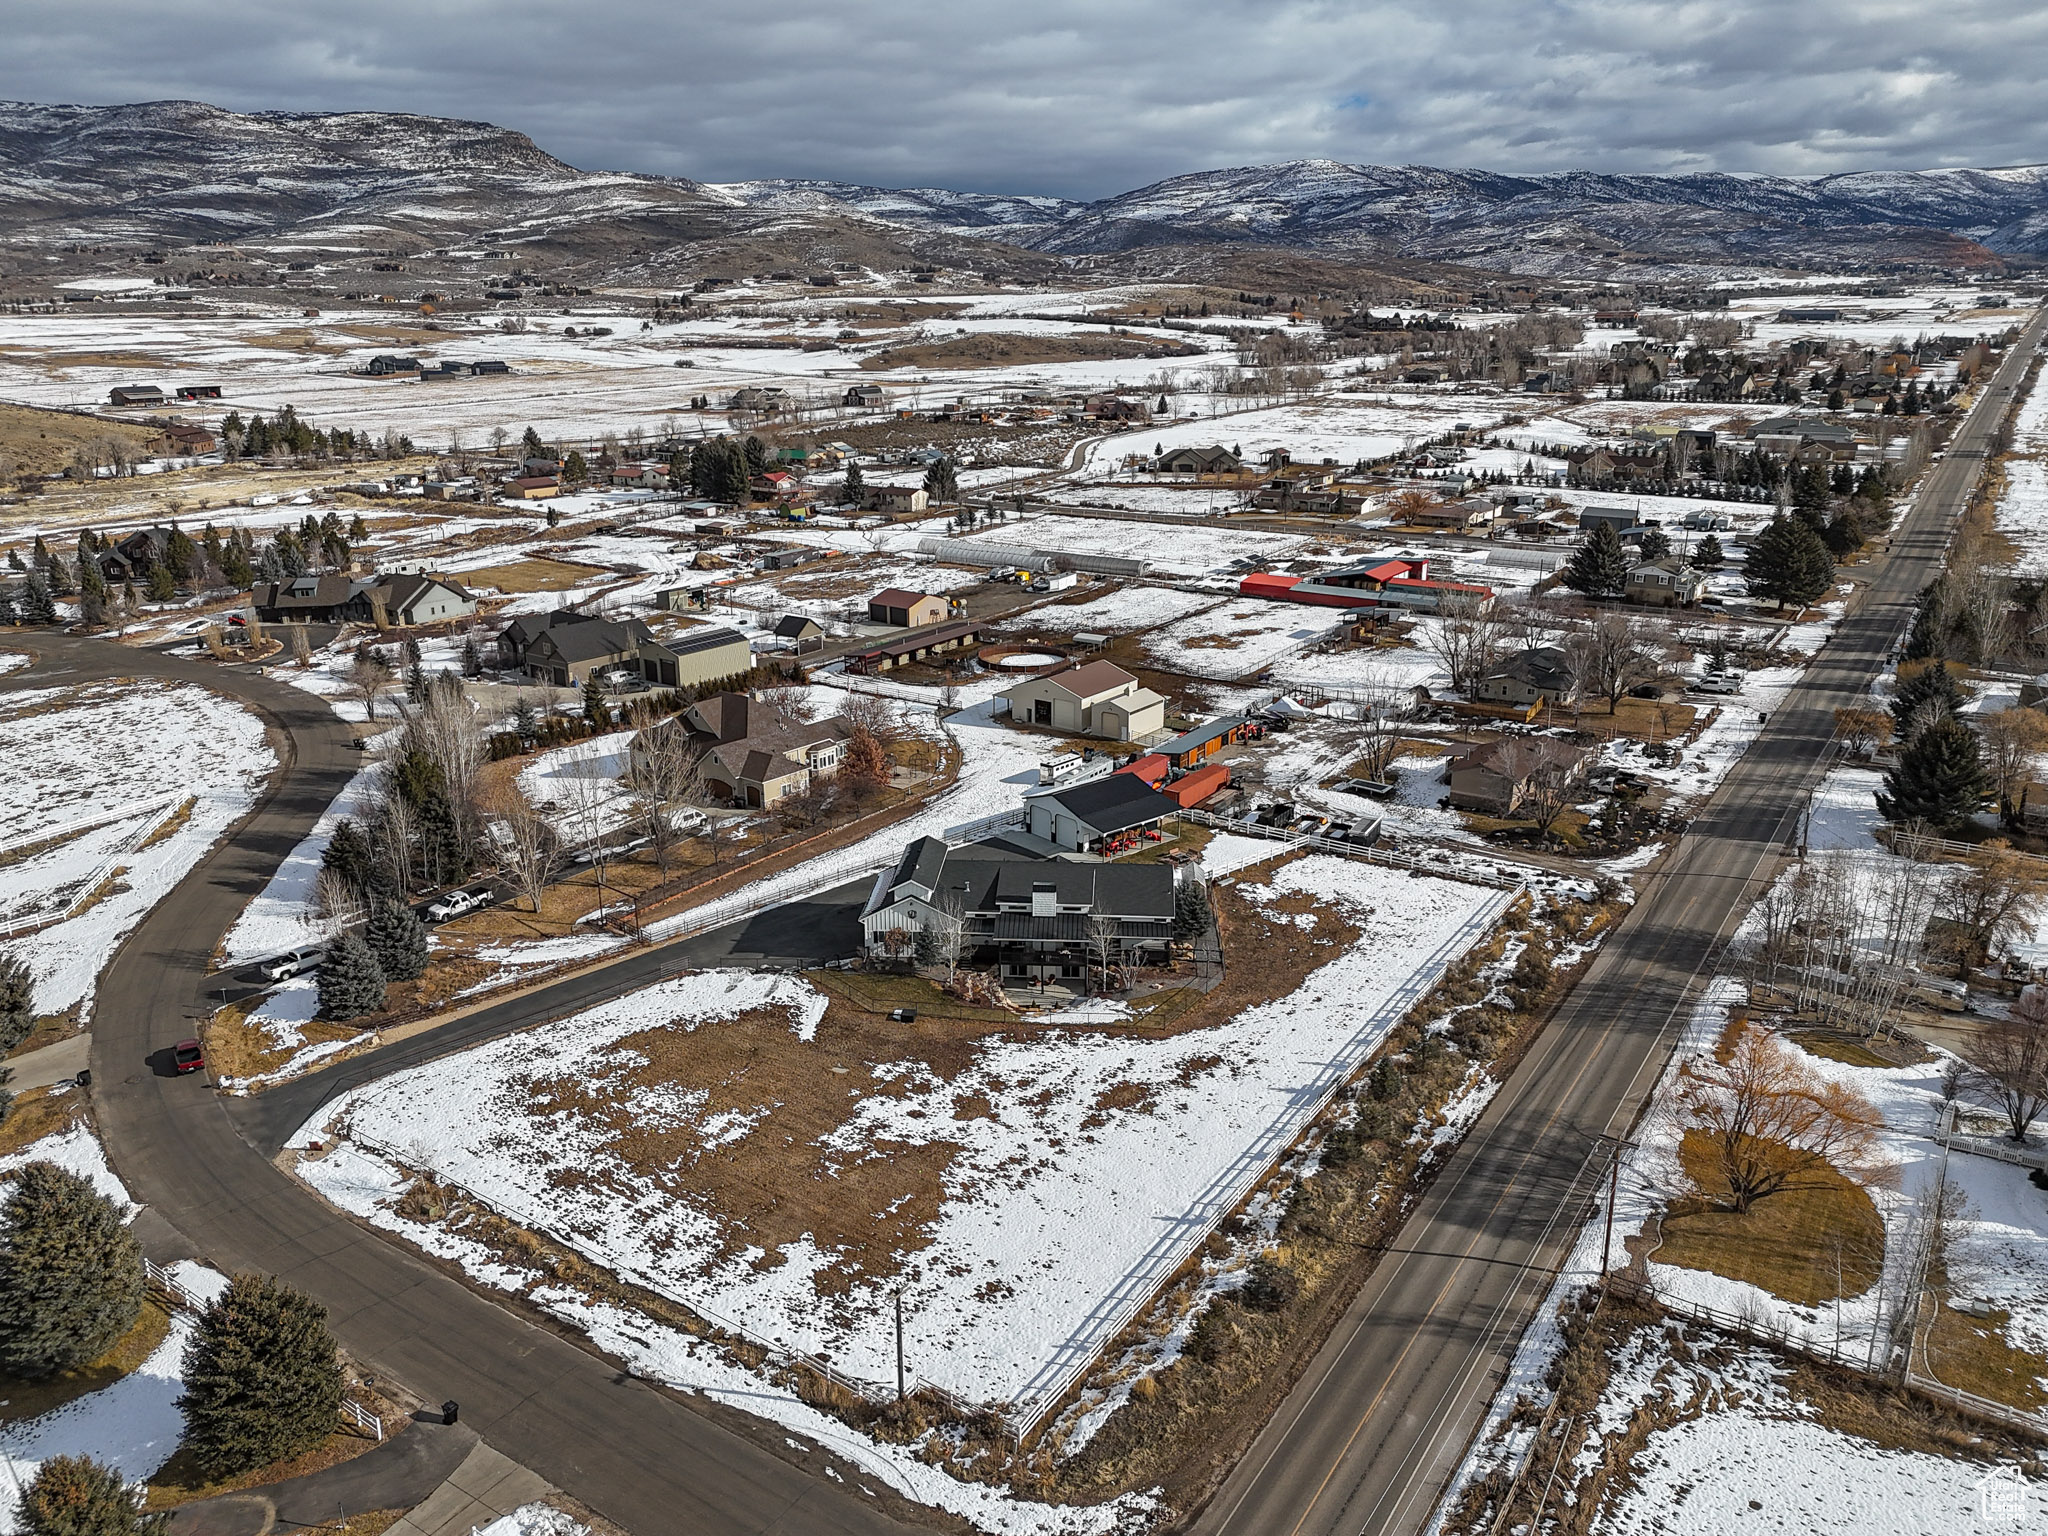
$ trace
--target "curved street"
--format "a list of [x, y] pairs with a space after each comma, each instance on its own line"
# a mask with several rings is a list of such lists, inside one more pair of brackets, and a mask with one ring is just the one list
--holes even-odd
[[38, 662], [5, 678], [8, 689], [142, 676], [198, 683], [247, 703], [265, 715], [282, 766], [250, 816], [145, 917], [104, 970], [93, 1012], [93, 1098], [109, 1159], [128, 1187], [220, 1268], [272, 1272], [324, 1303], [340, 1342], [372, 1373], [402, 1382], [428, 1401], [459, 1400], [464, 1421], [493, 1446], [633, 1532], [822, 1533], [873, 1536], [909, 1529], [861, 1498], [768, 1449], [784, 1441], [779, 1429], [758, 1442], [672, 1396], [626, 1376], [586, 1347], [478, 1294], [456, 1278], [337, 1212], [285, 1174], [237, 1129], [227, 1100], [201, 1079], [158, 1075], [151, 1058], [194, 1030], [205, 1011], [208, 967], [219, 940], [361, 764], [347, 743], [355, 732], [316, 696], [244, 669], [45, 632], [24, 638]]

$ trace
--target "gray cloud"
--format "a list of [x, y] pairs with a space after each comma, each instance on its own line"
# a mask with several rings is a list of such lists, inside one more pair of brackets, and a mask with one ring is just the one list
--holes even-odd
[[1028, 5], [905, 0], [781, 0], [762, 6], [525, 0], [351, 0], [344, 8], [216, 0], [202, 7], [124, 0], [14, 0], [0, 93], [19, 99], [102, 103], [188, 97], [239, 110], [404, 110], [501, 122], [574, 164], [724, 180], [784, 176], [1094, 197], [1191, 170], [1304, 157], [1532, 170], [1817, 172], [2048, 159], [2036, 101], [2048, 56], [2048, 11], [2013, 1], [1955, 0], [1936, 8], [1884, 0], [1435, 0], [1285, 0], [1038, 0]]

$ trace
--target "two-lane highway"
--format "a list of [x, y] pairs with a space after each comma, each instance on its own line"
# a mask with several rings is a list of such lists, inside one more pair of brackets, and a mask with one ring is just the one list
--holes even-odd
[[1955, 522], [1977, 482], [1984, 457], [2048, 323], [2037, 313], [1923, 483], [1886, 559], [1865, 567], [1857, 604], [1657, 872], [1526, 1057], [1444, 1168], [1314, 1362], [1194, 1525], [1205, 1536], [1384, 1536], [1420, 1530], [1461, 1457], [1566, 1246], [1597, 1197], [1596, 1150], [1600, 1136], [1627, 1132], [1660, 1073], [1693, 985], [1770, 875], [1817, 777], [1833, 728], [1832, 710], [1860, 700], [1908, 621], [1913, 597], [1939, 571]]

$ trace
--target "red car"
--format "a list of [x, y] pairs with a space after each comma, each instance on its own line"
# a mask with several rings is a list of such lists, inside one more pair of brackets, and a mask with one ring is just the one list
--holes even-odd
[[195, 1038], [189, 1038], [176, 1043], [172, 1049], [172, 1063], [174, 1072], [181, 1075], [201, 1070], [205, 1066], [201, 1042]]

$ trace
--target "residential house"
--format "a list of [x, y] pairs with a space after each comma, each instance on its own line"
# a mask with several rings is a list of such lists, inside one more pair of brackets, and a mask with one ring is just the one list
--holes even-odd
[[609, 476], [611, 484], [617, 487], [656, 490], [668, 489], [669, 481], [666, 466], [655, 462], [624, 463], [613, 468]]
[[995, 965], [1006, 983], [1056, 983], [1079, 989], [1104, 963], [1129, 964], [1164, 959], [1175, 913], [1175, 871], [1165, 864], [1105, 864], [1030, 857], [991, 842], [953, 849], [935, 837], [911, 841], [893, 869], [879, 877], [861, 916], [864, 941], [870, 954], [883, 955], [913, 950], [918, 932], [961, 932], [964, 964]]
[[903, 627], [914, 627], [942, 622], [952, 614], [952, 608], [947, 599], [941, 596], [892, 587], [876, 593], [868, 601], [868, 616], [871, 623]]
[[404, 626], [428, 625], [472, 617], [478, 612], [477, 598], [458, 583], [443, 577], [422, 573], [380, 575], [354, 583], [344, 616], [361, 621], [373, 620], [380, 609], [389, 624]]
[[767, 413], [779, 412], [786, 405], [786, 392], [782, 387], [768, 386], [739, 388], [729, 399], [729, 409], [737, 411], [753, 411]]
[[109, 391], [109, 402], [111, 406], [120, 408], [161, 406], [167, 402], [163, 390], [155, 386], [116, 386]]
[[103, 576], [111, 584], [120, 584], [131, 580], [141, 582], [146, 580], [151, 570], [165, 559], [170, 535], [169, 527], [157, 526], [132, 532], [103, 546], [96, 557]]
[[842, 396], [843, 407], [870, 409], [885, 406], [887, 399], [886, 392], [881, 385], [873, 383], [861, 383], [849, 387]]
[[629, 667], [653, 685], [666, 688], [695, 687], [746, 673], [753, 667], [751, 651], [743, 635], [720, 626], [701, 626], [657, 642], [642, 621], [605, 619], [567, 608], [545, 614], [520, 616], [498, 636], [500, 664], [508, 670], [522, 669], [537, 680], [559, 686], [579, 686], [594, 673], [618, 667]]
[[1706, 576], [1679, 556], [1638, 563], [1629, 571], [1624, 588], [1624, 597], [1631, 602], [1664, 607], [1692, 607], [1705, 588]]
[[1054, 788], [1025, 795], [1028, 832], [1034, 837], [1074, 852], [1111, 856], [1157, 835], [1165, 819], [1180, 808], [1167, 795], [1131, 775], [1114, 774], [1062, 788]]
[[739, 804], [763, 808], [807, 789], [816, 779], [836, 771], [853, 732], [846, 720], [836, 716], [810, 722], [796, 721], [767, 708], [744, 692], [723, 692], [691, 704], [677, 716], [637, 733], [629, 749], [629, 765], [638, 772], [654, 738], [680, 731], [686, 733], [690, 749], [696, 754], [702, 781], [708, 789]]
[[865, 509], [893, 515], [922, 514], [929, 509], [929, 494], [920, 486], [907, 487], [883, 485], [865, 487], [863, 504]]
[[1561, 774], [1574, 781], [1583, 776], [1593, 754], [1553, 737], [1508, 737], [1485, 744], [1451, 760], [1448, 765], [1449, 797], [1452, 806], [1498, 816], [1512, 816], [1542, 774]]
[[803, 484], [795, 475], [783, 470], [769, 470], [751, 478], [749, 484], [750, 493], [758, 500], [788, 500], [796, 496]]
[[1540, 701], [1560, 703], [1569, 701], [1576, 691], [1575, 671], [1567, 651], [1557, 646], [1535, 646], [1514, 653], [1481, 674], [1473, 685], [1473, 697], [1478, 701], [1526, 706]]
[[1009, 705], [1012, 720], [1067, 733], [1120, 741], [1142, 741], [1164, 730], [1166, 700], [1123, 669], [1107, 661], [1089, 661], [1021, 681], [995, 695]]
[[904, 665], [946, 657], [972, 646], [980, 640], [984, 625], [972, 620], [918, 627], [907, 631], [904, 637], [867, 648], [848, 657], [848, 670], [862, 674], [889, 671]]
[[210, 430], [199, 426], [181, 423], [172, 423], [160, 429], [159, 435], [161, 451], [172, 456], [197, 456], [215, 452], [218, 447], [218, 440]]
[[252, 588], [251, 603], [258, 619], [267, 622], [341, 622], [344, 618], [356, 584], [348, 575], [337, 572], [318, 573], [306, 572], [282, 582], [256, 582]]
[[363, 371], [372, 377], [381, 377], [421, 372], [421, 363], [417, 358], [388, 354], [379, 354], [371, 358]]
[[470, 373], [476, 377], [503, 375], [509, 374], [511, 370], [505, 361], [496, 359], [481, 359], [470, 363]]
[[1176, 448], [1154, 459], [1153, 468], [1156, 473], [1195, 475], [1237, 473], [1242, 467], [1239, 456], [1222, 446]]
[[553, 476], [520, 476], [505, 481], [501, 487], [501, 495], [511, 499], [546, 499], [560, 494], [559, 482]]

